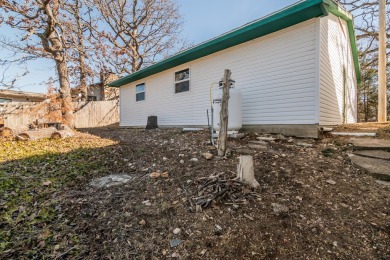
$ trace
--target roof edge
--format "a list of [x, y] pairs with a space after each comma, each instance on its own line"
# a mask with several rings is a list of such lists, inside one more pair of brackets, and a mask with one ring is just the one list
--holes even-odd
[[[119, 87], [135, 81], [158, 73], [180, 65], [209, 55], [217, 52], [237, 45], [266, 35], [294, 25], [307, 20], [324, 15], [321, 4], [322, 4], [324, 0], [307, 0], [298, 2], [274, 13], [249, 23], [243, 26], [214, 38], [164, 60], [126, 76], [109, 84], [112, 87]], [[281, 23], [281, 19], [289, 18], [288, 22]]]
[[[357, 81], [360, 86], [361, 82], [361, 76], [357, 46], [352, 15], [332, 0], [308, 0], [298, 2], [274, 13], [246, 24], [191, 48], [138, 71], [110, 83], [108, 86], [113, 87], [120, 87], [130, 83], [186, 63], [212, 54], [237, 45], [266, 35], [286, 28], [313, 18], [327, 15], [331, 13], [347, 22], [351, 47]], [[288, 22], [280, 23], [282, 19], [289, 19]]]

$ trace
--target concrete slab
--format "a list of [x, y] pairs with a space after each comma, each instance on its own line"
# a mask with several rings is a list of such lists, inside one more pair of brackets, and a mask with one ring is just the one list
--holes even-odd
[[373, 158], [386, 160], [390, 160], [390, 152], [385, 151], [381, 150], [357, 150], [359, 151], [355, 151], [354, 154], [361, 156]]
[[385, 181], [377, 180], [376, 182], [381, 185], [387, 187], [389, 187], [390, 189], [390, 182], [389, 181]]
[[390, 161], [384, 160], [365, 157], [351, 154], [350, 157], [352, 163], [363, 168], [368, 171], [371, 175], [378, 179], [385, 181], [390, 181]]
[[311, 125], [243, 125], [243, 130], [249, 132], [254, 132], [274, 134], [282, 134], [285, 136], [307, 137], [314, 138], [318, 138], [318, 130], [319, 126], [315, 124]]
[[353, 144], [354, 148], [354, 149], [361, 150], [385, 150], [390, 151], [390, 140], [381, 139], [367, 138], [353, 138], [349, 140], [349, 143]]
[[349, 136], [366, 137], [375, 137], [376, 135], [376, 133], [363, 133], [347, 132], [331, 132], [332, 135], [341, 136]]

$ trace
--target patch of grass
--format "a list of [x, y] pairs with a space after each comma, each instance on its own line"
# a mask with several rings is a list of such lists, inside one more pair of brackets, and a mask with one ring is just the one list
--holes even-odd
[[[79, 182], [80, 178], [89, 179], [101, 173], [110, 171], [110, 165], [115, 158], [110, 148], [116, 143], [106, 139], [92, 139], [88, 142], [79, 138], [64, 140], [44, 140], [28, 142], [0, 141], [0, 259], [10, 259], [18, 252], [23, 252], [23, 256], [27, 258], [40, 258], [44, 255], [54, 257], [61, 254], [61, 248], [66, 251], [66, 247], [59, 245], [64, 239], [57, 235], [59, 226], [62, 231], [67, 230], [68, 234], [72, 232], [72, 227], [62, 213], [57, 196], [68, 187], [71, 187]], [[71, 244], [74, 248], [80, 241], [76, 235], [72, 235], [67, 243], [68, 248]]]
[[333, 157], [337, 152], [337, 150], [332, 148], [326, 148], [321, 151], [324, 156], [327, 157]]

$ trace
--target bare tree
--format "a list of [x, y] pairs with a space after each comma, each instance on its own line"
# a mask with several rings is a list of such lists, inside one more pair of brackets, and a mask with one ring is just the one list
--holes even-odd
[[22, 1], [0, 0], [0, 10], [2, 11], [0, 21], [21, 33], [21, 37], [18, 42], [4, 42], [11, 48], [17, 51], [22, 52], [39, 57], [49, 57], [54, 60], [60, 86], [61, 110], [64, 122], [72, 127], [74, 123], [73, 112], [73, 105], [70, 93], [70, 84], [67, 64], [66, 45], [63, 36], [64, 32], [60, 22], [60, 4], [59, 0], [44, 0]]
[[[377, 0], [340, 0], [339, 2], [343, 4], [347, 10], [353, 14], [355, 23], [356, 37], [359, 44], [361, 61], [370, 54], [370, 59], [366, 59], [365, 62], [361, 62], [362, 68], [363, 69], [371, 67], [377, 64], [378, 60], [378, 48], [379, 34], [378, 29], [379, 5]], [[388, 22], [386, 31], [387, 31], [387, 37], [390, 38], [390, 23]], [[387, 45], [387, 55], [390, 56], [390, 42]], [[390, 22], [390, 10], [388, 7], [387, 14], [388, 21]], [[387, 1], [387, 5], [390, 5], [390, 1]]]
[[132, 73], [138, 70], [142, 67], [154, 63], [156, 59], [161, 59], [171, 54], [175, 47], [184, 42], [179, 38], [182, 27], [182, 20], [179, 14], [178, 6], [174, 0], [93, 0], [101, 14], [104, 22], [97, 35], [105, 40], [103, 53], [110, 54], [103, 56], [112, 69], [118, 73]]
[[[378, 24], [379, 16], [379, 4], [378, 0], [340, 0], [339, 2], [343, 4], [347, 10], [351, 12], [354, 16], [355, 29], [359, 50], [359, 59], [361, 67], [362, 77], [362, 84], [358, 90], [359, 102], [358, 104], [359, 112], [364, 114], [359, 115], [359, 118], [364, 121], [372, 121], [376, 120], [377, 107], [378, 103], [378, 78], [376, 75], [378, 72], [379, 33], [379, 28]], [[390, 1], [387, 0], [387, 26], [386, 30], [388, 39], [390, 36]], [[390, 44], [387, 43], [386, 57], [390, 57]], [[387, 58], [387, 66], [389, 69], [390, 63], [389, 58]]]

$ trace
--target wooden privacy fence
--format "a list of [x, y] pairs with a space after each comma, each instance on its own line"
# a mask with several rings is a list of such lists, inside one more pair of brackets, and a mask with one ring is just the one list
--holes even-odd
[[11, 128], [17, 132], [27, 130], [30, 124], [37, 120], [47, 121], [47, 115], [49, 112], [49, 107], [46, 101], [42, 102], [13, 102], [0, 104], [0, 117], [5, 127]]
[[[61, 114], [60, 107], [55, 107], [50, 101], [44, 101], [39, 103], [16, 102], [5, 103], [0, 105], [0, 124], [2, 124], [6, 127], [10, 128], [17, 132], [28, 130], [30, 124], [37, 121], [42, 122], [61, 122]], [[119, 100], [111, 100], [109, 101], [104, 101], [78, 102], [74, 103], [75, 111], [74, 115], [75, 117], [75, 128], [90, 128], [108, 126], [117, 124], [119, 121]]]
[[117, 124], [119, 121], [119, 100], [111, 100], [109, 101], [93, 101], [85, 103], [75, 103], [76, 111], [74, 115], [75, 117], [75, 128], [90, 128], [108, 126]]

